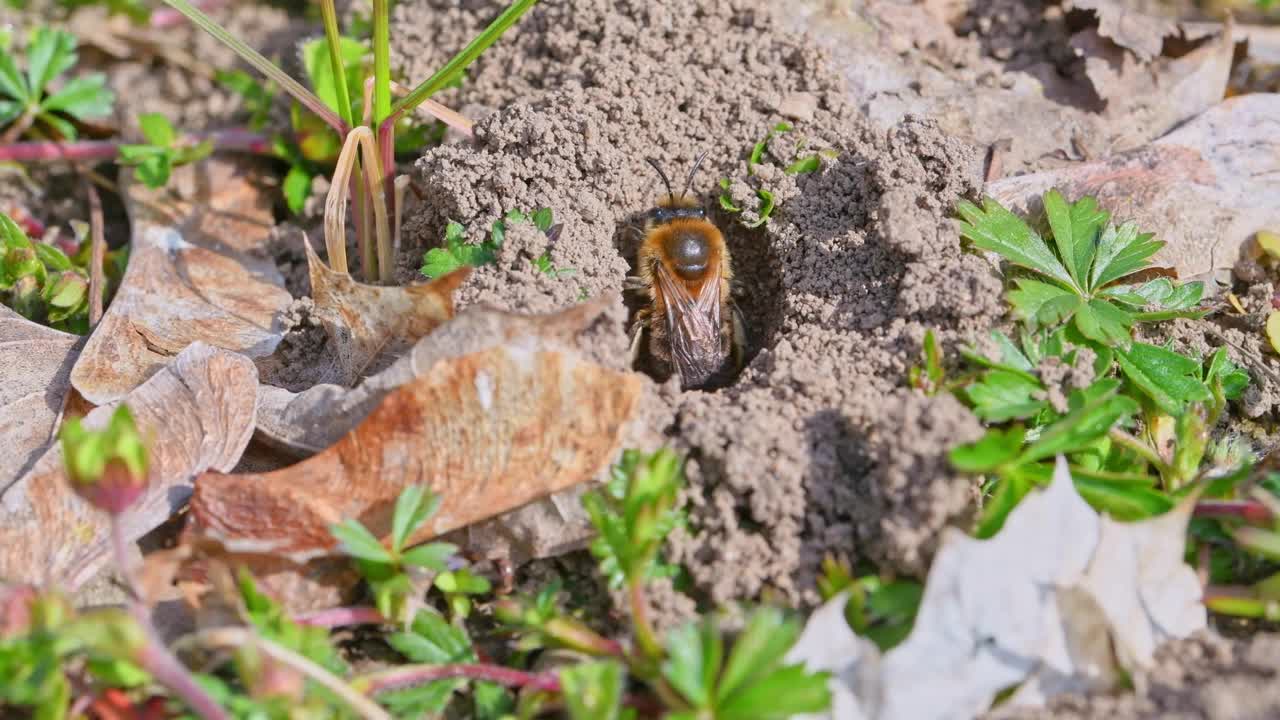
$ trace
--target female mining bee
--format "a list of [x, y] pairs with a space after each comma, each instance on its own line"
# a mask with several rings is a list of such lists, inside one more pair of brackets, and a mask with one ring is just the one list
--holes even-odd
[[631, 354], [634, 363], [646, 342], [651, 368], [662, 377], [677, 373], [684, 389], [704, 388], [721, 382], [742, 367], [745, 344], [744, 325], [729, 292], [733, 275], [729, 251], [719, 229], [706, 218], [706, 212], [688, 195], [695, 175], [706, 156], [705, 151], [692, 166], [683, 192], [676, 196], [664, 171], [651, 159], [647, 160], [660, 176], [667, 193], [647, 215], [644, 237], [637, 254], [637, 277], [628, 278], [628, 288], [640, 290], [649, 302], [637, 313], [631, 332]]

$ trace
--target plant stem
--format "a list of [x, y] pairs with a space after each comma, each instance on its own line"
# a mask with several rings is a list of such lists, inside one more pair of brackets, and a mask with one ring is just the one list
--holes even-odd
[[1274, 521], [1275, 517], [1268, 507], [1259, 502], [1250, 500], [1237, 501], [1225, 500], [1203, 500], [1196, 503], [1192, 514], [1197, 517], [1234, 517], [1253, 524], [1262, 525], [1267, 525]]
[[234, 51], [257, 70], [268, 77], [302, 104], [336, 130], [343, 137], [350, 127], [339, 117], [319, 98], [269, 60], [230, 33], [224, 28], [186, 0], [164, 0], [164, 2], [185, 16], [193, 23]]
[[[0, 145], [0, 162], [30, 162], [57, 161], [82, 162], [112, 160], [118, 157], [121, 143], [109, 141], [82, 141], [70, 142], [40, 141]], [[234, 129], [193, 137], [194, 142], [211, 141], [215, 151], [247, 152], [258, 154], [272, 154], [271, 141], [265, 136], [242, 129]]]
[[390, 95], [389, 42], [389, 0], [372, 0], [372, 8], [374, 68], [374, 91], [375, 95], [374, 112], [374, 123], [380, 123], [390, 115], [391, 106]]
[[336, 88], [339, 114], [348, 127], [356, 126], [351, 103], [344, 61], [341, 52], [341, 34], [339, 29], [335, 5], [335, 0], [321, 0], [320, 5], [322, 19]]
[[103, 265], [105, 261], [106, 245], [104, 234], [104, 221], [100, 196], [94, 184], [88, 177], [84, 177], [83, 182], [89, 202], [90, 231], [91, 247], [89, 275], [89, 291], [90, 295], [89, 314], [89, 322], [90, 328], [96, 327], [104, 312], [105, 274]]
[[0, 145], [7, 145], [11, 144], [31, 127], [36, 117], [38, 111], [38, 107], [28, 107], [23, 112], [4, 133], [0, 137]]
[[1171, 469], [1154, 449], [1134, 436], [1118, 428], [1114, 428], [1109, 431], [1109, 436], [1112, 441], [1130, 450], [1141, 457], [1155, 467], [1163, 477], [1171, 473]]
[[299, 624], [304, 625], [329, 628], [365, 624], [385, 624], [391, 622], [380, 613], [376, 608], [368, 607], [338, 607], [304, 614], [294, 617], [294, 621]]
[[643, 581], [637, 580], [630, 580], [629, 591], [629, 597], [636, 639], [641, 651], [647, 658], [655, 660], [661, 657], [662, 649], [655, 632], [648, 618], [647, 605], [643, 589]]
[[231, 648], [251, 645], [274, 660], [292, 668], [325, 687], [337, 695], [362, 717], [377, 720], [392, 720], [391, 716], [379, 706], [334, 675], [305, 657], [268, 639], [258, 636], [244, 628], [232, 627], [203, 631], [197, 636], [200, 642], [208, 646]]
[[550, 692], [561, 692], [560, 680], [552, 673], [531, 673], [496, 665], [474, 663], [470, 664], [431, 665], [414, 665], [402, 666], [366, 675], [356, 679], [353, 684], [367, 695], [374, 695], [387, 691], [444, 679], [461, 678], [492, 682], [510, 687], [527, 687]]

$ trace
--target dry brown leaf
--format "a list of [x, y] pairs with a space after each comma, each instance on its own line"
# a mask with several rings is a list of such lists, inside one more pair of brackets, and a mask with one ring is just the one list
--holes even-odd
[[351, 577], [334, 571], [331, 561], [322, 557], [336, 551], [329, 526], [346, 518], [356, 518], [382, 538], [389, 533], [392, 507], [402, 488], [423, 483], [442, 495], [440, 511], [411, 540], [417, 542], [493, 517], [598, 476], [616, 456], [640, 397], [643, 380], [634, 373], [609, 370], [586, 361], [572, 351], [541, 348], [529, 335], [459, 357], [441, 359], [417, 377], [389, 392], [351, 432], [320, 454], [283, 470], [259, 475], [206, 474], [197, 479], [191, 506], [193, 533], [219, 543], [294, 609], [312, 604], [311, 592], [335, 593], [350, 586]]
[[1277, 144], [1280, 133], [1280, 95], [1256, 94], [1229, 99], [1152, 144], [1097, 162], [999, 180], [989, 186], [986, 192], [1006, 206], [1025, 211], [1031, 201], [1055, 186], [1070, 200], [1091, 194], [1119, 221], [1135, 221], [1141, 229], [1168, 243], [1155, 257], [1156, 264], [1174, 267], [1179, 277], [1188, 278], [1212, 271], [1211, 265], [1232, 265], [1257, 230], [1280, 226], [1280, 155]]
[[254, 182], [255, 173], [245, 162], [215, 156], [196, 164], [176, 169], [171, 184], [181, 196], [131, 183], [127, 198], [133, 229], [131, 256], [121, 287], [72, 370], [71, 382], [82, 395], [98, 405], [116, 400], [132, 390], [190, 344], [200, 341], [254, 358], [270, 355], [283, 337], [280, 317], [292, 300], [273, 261], [265, 254], [264, 245], [273, 223], [271, 196]]
[[[252, 362], [244, 356], [195, 342], [124, 398], [145, 438], [150, 442], [150, 486], [123, 518], [127, 537], [134, 540], [167, 520], [186, 498], [194, 476], [209, 469], [232, 469], [252, 435], [256, 398], [257, 372]], [[64, 474], [61, 447], [54, 444], [30, 470], [0, 496], [0, 579], [14, 582], [53, 583], [71, 592], [93, 577], [109, 556], [107, 515], [90, 506], [72, 491]], [[114, 409], [114, 404], [93, 409], [83, 420], [88, 427], [104, 427]]]
[[51, 329], [26, 319], [0, 304], [0, 365], [4, 374], [4, 382], [0, 384], [0, 456], [6, 459], [0, 464], [0, 493], [25, 472], [51, 442], [52, 434], [70, 386], [69, 375], [83, 338]]
[[1142, 60], [1146, 61], [1161, 55], [1164, 37], [1179, 34], [1178, 24], [1175, 18], [1152, 15], [1132, 8], [1130, 0], [1071, 0], [1070, 6], [1076, 9], [1093, 11], [1098, 19], [1098, 32], [1103, 36], [1111, 39], [1118, 45], [1128, 49]]
[[371, 369], [378, 356], [396, 356], [454, 315], [453, 293], [469, 275], [470, 267], [464, 267], [426, 284], [403, 286], [377, 286], [358, 283], [349, 274], [336, 272], [325, 265], [315, 253], [309, 242], [304, 242], [316, 315], [324, 327], [346, 384], [350, 386]]

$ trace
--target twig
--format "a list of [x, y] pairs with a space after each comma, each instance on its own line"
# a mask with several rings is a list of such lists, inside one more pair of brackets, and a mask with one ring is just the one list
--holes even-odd
[[333, 692], [364, 718], [376, 720], [392, 720], [391, 716], [377, 704], [354, 690], [351, 686], [307, 658], [265, 638], [256, 635], [243, 628], [232, 627], [214, 629], [198, 633], [198, 641], [207, 646], [230, 648], [251, 645], [273, 659], [294, 669]]
[[105, 283], [105, 274], [104, 267], [106, 248], [104, 233], [104, 223], [101, 199], [91, 179], [84, 177], [83, 181], [89, 203], [91, 249], [89, 290], [90, 294], [89, 315], [90, 328], [96, 327], [103, 314]]

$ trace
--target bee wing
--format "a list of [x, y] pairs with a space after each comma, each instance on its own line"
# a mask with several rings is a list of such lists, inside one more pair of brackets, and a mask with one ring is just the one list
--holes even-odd
[[672, 362], [685, 387], [695, 387], [703, 384], [722, 367], [725, 359], [722, 333], [719, 273], [711, 273], [695, 298], [683, 283], [673, 276], [662, 263], [657, 263], [656, 274], [658, 288], [663, 294], [667, 334], [670, 345]]

